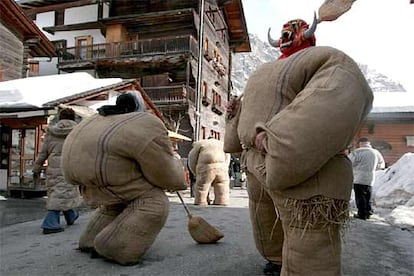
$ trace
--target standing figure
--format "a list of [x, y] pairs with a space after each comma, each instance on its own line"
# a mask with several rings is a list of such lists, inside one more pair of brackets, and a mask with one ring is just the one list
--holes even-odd
[[369, 219], [373, 213], [372, 204], [372, 186], [375, 181], [375, 171], [381, 169], [385, 168], [384, 158], [380, 152], [372, 147], [368, 138], [362, 137], [359, 141], [359, 147], [348, 155], [352, 163], [354, 179], [354, 185], [355, 200], [358, 211], [354, 216], [356, 218], [363, 219], [361, 220]]
[[189, 164], [190, 169], [196, 177], [195, 201], [194, 202], [195, 205], [207, 206], [210, 202], [209, 197], [209, 191], [212, 185], [213, 186], [214, 192], [214, 198], [213, 205], [223, 205], [225, 206], [229, 204], [229, 188], [230, 183], [228, 171], [230, 160], [230, 154], [226, 154], [223, 150], [223, 142], [213, 138], [208, 139], [202, 140], [193, 143], [193, 147], [188, 156]]
[[60, 109], [58, 116], [59, 120], [55, 125], [50, 125], [46, 132], [41, 151], [33, 167], [33, 171], [35, 178], [39, 178], [39, 174], [43, 168], [43, 164], [47, 159], [48, 163], [46, 170], [47, 204], [46, 202], [47, 213], [42, 223], [43, 234], [50, 234], [64, 231], [60, 224], [60, 214], [62, 211], [67, 224], [72, 225], [80, 214], [74, 209], [81, 204], [81, 199], [78, 187], [65, 182], [61, 168], [61, 159], [62, 147], [66, 137], [77, 124], [75, 121], [75, 112], [69, 108]]
[[62, 166], [65, 178], [71, 183], [80, 187], [82, 194], [87, 205], [97, 208], [82, 233], [79, 242], [79, 250], [93, 253], [123, 265], [131, 265], [137, 263], [153, 243], [166, 222], [169, 211], [169, 201], [164, 190], [173, 191], [186, 189], [184, 170], [180, 160], [176, 159], [168, 134], [167, 130], [161, 120], [148, 112], [141, 111], [144, 104], [138, 93], [129, 93], [119, 95], [115, 105], [108, 105], [98, 109], [99, 113], [81, 122], [67, 138], [63, 148], [62, 157]]
[[264, 269], [265, 275], [307, 275], [330, 276], [341, 275], [341, 228], [349, 218], [348, 210], [352, 184], [352, 165], [344, 152], [371, 108], [373, 97], [372, 91], [356, 63], [344, 53], [331, 47], [315, 47], [316, 16], [311, 27], [301, 19], [291, 20], [283, 26], [280, 39], [274, 40], [269, 36], [270, 44], [281, 49], [282, 55], [278, 60], [263, 64], [249, 78], [242, 97], [231, 99], [227, 107], [224, 150], [231, 153], [242, 152], [241, 162], [242, 168], [247, 174], [250, 215], [256, 247], [260, 253], [268, 262]]

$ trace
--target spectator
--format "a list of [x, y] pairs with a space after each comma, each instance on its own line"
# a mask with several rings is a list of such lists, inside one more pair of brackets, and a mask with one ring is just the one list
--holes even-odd
[[61, 168], [61, 156], [63, 143], [66, 137], [77, 124], [75, 121], [75, 112], [69, 108], [60, 109], [58, 116], [58, 122], [54, 125], [49, 126], [44, 139], [42, 149], [34, 165], [33, 170], [35, 180], [39, 179], [39, 175], [43, 169], [43, 164], [47, 159], [48, 165], [46, 169], [46, 183], [48, 199], [46, 203], [47, 213], [42, 223], [43, 234], [50, 234], [65, 231], [60, 224], [60, 213], [63, 212], [67, 225], [72, 225], [80, 214], [74, 209], [81, 204], [81, 199], [78, 187], [69, 184], [64, 180]]
[[375, 180], [375, 171], [381, 169], [385, 168], [384, 158], [380, 152], [372, 147], [368, 138], [364, 137], [359, 139], [359, 148], [351, 152], [348, 157], [349, 157], [352, 163], [354, 179], [353, 187], [355, 196], [355, 200], [358, 211], [353, 217], [364, 220], [369, 218], [373, 214], [372, 203], [372, 186]]
[[164, 191], [174, 191], [187, 189], [184, 170], [180, 160], [176, 158], [167, 130], [161, 120], [148, 112], [138, 111], [144, 104], [141, 98], [135, 93], [128, 93], [119, 95], [115, 105], [104, 106], [99, 109], [99, 113], [83, 121], [77, 126], [67, 138], [63, 148], [62, 157], [62, 165], [65, 178], [71, 183], [80, 187], [86, 204], [97, 208], [82, 233], [79, 242], [79, 250], [89, 252], [124, 265], [136, 264], [153, 243], [166, 222], [169, 210], [169, 200]]

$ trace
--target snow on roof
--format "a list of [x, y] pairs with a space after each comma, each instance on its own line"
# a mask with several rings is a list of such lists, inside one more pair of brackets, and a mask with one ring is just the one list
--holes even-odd
[[80, 93], [86, 91], [103, 87], [121, 82], [122, 82], [122, 78], [113, 78], [97, 79], [85, 72], [79, 72], [75, 73], [44, 76], [26, 78], [0, 82], [0, 107], [27, 106], [33, 106], [42, 107], [42, 105], [48, 102]]
[[371, 113], [394, 112], [414, 112], [414, 93], [406, 92], [374, 92], [374, 98], [373, 107]]

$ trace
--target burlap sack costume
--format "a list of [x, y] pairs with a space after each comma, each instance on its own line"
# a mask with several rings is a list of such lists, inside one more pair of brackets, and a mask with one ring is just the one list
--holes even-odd
[[[341, 275], [341, 249], [340, 232], [341, 226], [348, 218], [348, 203], [352, 187], [352, 168], [349, 160], [343, 152], [351, 141], [362, 121], [370, 110], [373, 98], [372, 92], [355, 62], [342, 52], [330, 47], [309, 47], [290, 56], [261, 66], [250, 78], [245, 89], [241, 107], [236, 116], [227, 120], [224, 147], [225, 152], [242, 151], [242, 164], [247, 171], [250, 212], [256, 246], [265, 259], [277, 264], [282, 264], [282, 275]], [[267, 133], [266, 155], [256, 149], [254, 143], [256, 134], [263, 130]]]
[[229, 205], [229, 186], [230, 182], [229, 178], [228, 169], [230, 162], [230, 155], [223, 152], [223, 142], [216, 139], [208, 139], [206, 140], [201, 140], [193, 143], [193, 147], [188, 156], [190, 169], [196, 176], [196, 187], [194, 204], [204, 206], [208, 205], [208, 195], [211, 185], [214, 189], [214, 198], [213, 205]]
[[171, 142], [168, 137], [167, 130], [158, 118], [148, 113], [140, 112], [131, 113], [108, 116], [95, 115], [79, 124], [66, 139], [63, 149], [62, 158], [62, 166], [65, 178], [74, 185], [79, 185], [86, 204], [98, 207], [80, 237], [79, 246], [81, 250], [94, 249], [99, 254], [106, 258], [124, 265], [136, 263], [153, 243], [166, 221], [169, 209], [168, 199], [163, 190], [181, 190], [186, 189], [184, 170], [179, 160], [174, 158]]

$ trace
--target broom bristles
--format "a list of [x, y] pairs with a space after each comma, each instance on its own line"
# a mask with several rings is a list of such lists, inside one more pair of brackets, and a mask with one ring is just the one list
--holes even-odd
[[199, 243], [204, 244], [214, 243], [224, 237], [224, 234], [220, 231], [211, 225], [206, 221], [202, 218], [197, 216], [190, 216], [189, 218], [188, 225], [188, 229], [190, 234], [195, 241]]

